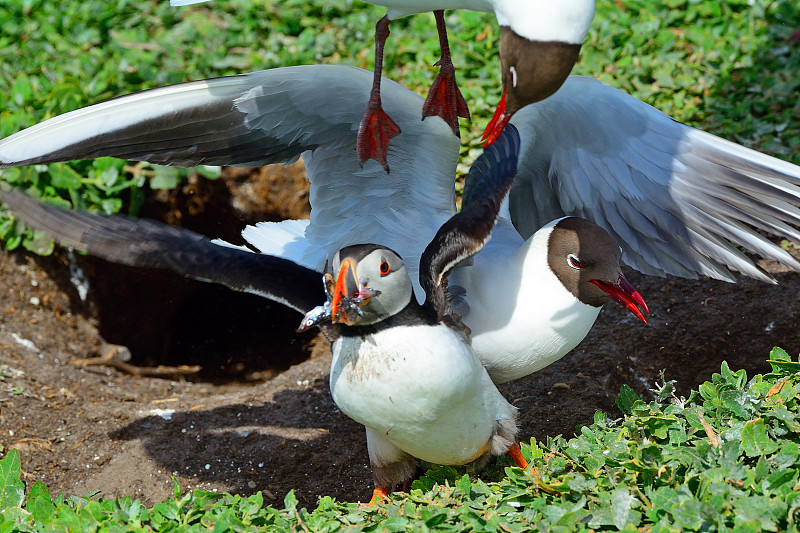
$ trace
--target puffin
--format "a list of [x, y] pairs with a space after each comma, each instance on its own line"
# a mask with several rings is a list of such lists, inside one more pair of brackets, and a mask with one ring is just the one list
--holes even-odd
[[[383, 109], [381, 95], [381, 81], [384, 47], [390, 33], [389, 26], [392, 20], [423, 12], [434, 11], [442, 56], [437, 63], [439, 71], [431, 86], [422, 109], [422, 117], [439, 116], [448, 124], [456, 136], [460, 138], [458, 117], [470, 118], [468, 106], [456, 84], [455, 71], [450, 55], [444, 13], [448, 9], [465, 9], [495, 13], [500, 29], [499, 52], [503, 95], [482, 137], [486, 146], [494, 142], [513, 114], [526, 105], [545, 99], [556, 91], [567, 77], [576, 61], [594, 15], [594, 0], [564, 0], [557, 2], [540, 0], [368, 0], [373, 4], [387, 6], [387, 14], [377, 22], [375, 30], [375, 56], [372, 87], [368, 97], [366, 110], [361, 118], [356, 143], [358, 161], [362, 165], [369, 159], [375, 159], [388, 174], [387, 151], [391, 139], [399, 135], [402, 129]], [[184, 6], [209, 1], [205, 0], [170, 0], [172, 6]]]
[[408, 487], [420, 461], [449, 465], [467, 464], [509, 452], [520, 467], [528, 466], [516, 441], [516, 408], [506, 401], [471, 348], [468, 332], [447, 309], [447, 275], [454, 265], [474, 255], [488, 240], [501, 204], [515, 176], [520, 137], [512, 126], [479, 158], [481, 162], [474, 170], [469, 204], [443, 224], [421, 254], [419, 282], [426, 290], [424, 303], [418, 304], [406, 265], [398, 253], [380, 244], [355, 244], [334, 253], [330, 271], [318, 272], [283, 258], [246, 251], [211, 240], [191, 231], [153, 221], [72, 211], [40, 203], [18, 190], [0, 192], [1, 201], [25, 224], [49, 234], [60, 243], [114, 262], [140, 267], [168, 269], [198, 280], [222, 284], [232, 289], [260, 295], [304, 314], [300, 328], [320, 327], [332, 344], [330, 388], [334, 402], [345, 414], [366, 427], [367, 445], [375, 483], [373, 502], [397, 486]]
[[[449, 277], [454, 311], [471, 331], [473, 349], [498, 382], [525, 375], [565, 355], [584, 337], [603, 305], [622, 295], [646, 314], [647, 309], [631, 289], [612, 274], [605, 281], [619, 284], [619, 292], [604, 301], [556, 280], [570, 273], [588, 282], [587, 269], [596, 260], [581, 242], [598, 242], [593, 255], [610, 258], [619, 250], [619, 263], [649, 275], [736, 280], [736, 273], [775, 283], [741, 248], [799, 270], [799, 262], [756, 230], [800, 241], [800, 167], [681, 124], [625, 93], [586, 77], [571, 76], [553, 96], [516, 112], [510, 123], [519, 128], [521, 144], [517, 175], [487, 245], [472, 258], [457, 265]], [[61, 115], [0, 140], [0, 167], [110, 156], [184, 166], [202, 164], [252, 166], [293, 161], [303, 155], [310, 182], [311, 219], [258, 224], [244, 229], [243, 237], [263, 253], [283, 257], [320, 271], [329, 255], [351, 244], [378, 241], [402, 255], [420, 300], [426, 294], [416, 279], [419, 258], [439, 227], [456, 212], [455, 178], [460, 144], [442, 119], [418, 120], [423, 98], [389, 80], [382, 81], [386, 108], [404, 128], [389, 148], [393, 180], [383, 180], [381, 168], [360, 167], [351, 155], [363, 108], [351, 94], [369, 95], [372, 73], [349, 66], [325, 65], [281, 68], [225, 78], [192, 82], [131, 94]], [[600, 227], [611, 239], [603, 245], [588, 231], [571, 236], [564, 217], [580, 217]], [[578, 242], [578, 249], [565, 254], [555, 269], [542, 252], [551, 242]], [[558, 292], [542, 301], [539, 280]]]

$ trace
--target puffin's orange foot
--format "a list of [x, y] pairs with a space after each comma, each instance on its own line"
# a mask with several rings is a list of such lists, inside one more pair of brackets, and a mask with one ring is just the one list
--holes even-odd
[[387, 173], [389, 172], [386, 158], [390, 140], [401, 133], [399, 126], [385, 113], [379, 103], [370, 102], [361, 121], [357, 137], [357, 155], [361, 166], [369, 159], [374, 159], [379, 162]]
[[373, 492], [372, 497], [368, 505], [373, 506], [377, 504], [378, 502], [388, 500], [388, 492], [386, 488], [376, 487]]
[[[541, 478], [541, 474], [538, 467], [534, 466], [529, 470], [538, 489], [551, 494], [560, 494], [557, 490], [545, 483]], [[523, 456], [519, 444], [514, 443], [508, 451], [509, 455], [520, 468], [527, 470], [529, 466], [528, 461]]]
[[519, 444], [515, 443], [509, 448], [508, 452], [509, 456], [513, 459], [518, 466], [523, 469], [527, 469], [529, 465], [528, 461], [523, 457]]

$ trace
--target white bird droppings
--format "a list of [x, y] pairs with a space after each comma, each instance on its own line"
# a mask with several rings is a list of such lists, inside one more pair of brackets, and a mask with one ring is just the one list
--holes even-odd
[[154, 416], [158, 416], [165, 420], [172, 420], [172, 416], [176, 410], [173, 409], [151, 409], [150, 414]]
[[22, 337], [15, 333], [11, 333], [12, 339], [19, 344], [33, 351], [38, 352], [40, 351], [33, 342], [27, 339], [22, 338]]

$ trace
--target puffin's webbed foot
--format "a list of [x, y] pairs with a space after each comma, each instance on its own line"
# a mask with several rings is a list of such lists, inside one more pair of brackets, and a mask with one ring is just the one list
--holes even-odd
[[381, 501], [387, 501], [389, 493], [400, 492], [407, 492], [410, 490], [412, 479], [408, 478], [402, 482], [392, 484], [390, 488], [382, 487], [376, 487], [373, 491], [372, 497], [368, 505], [374, 506]]
[[375, 487], [373, 491], [372, 497], [368, 504], [368, 505], [373, 506], [382, 501], [387, 500], [389, 492], [392, 492], [388, 489], [383, 487]]

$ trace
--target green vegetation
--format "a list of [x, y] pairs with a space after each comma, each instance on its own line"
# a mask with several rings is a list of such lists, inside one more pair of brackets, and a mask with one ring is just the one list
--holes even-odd
[[770, 355], [771, 373], [747, 379], [744, 370], [732, 372], [723, 361], [720, 373], [691, 393], [688, 399], [675, 396], [673, 382], [665, 381], [654, 392], [657, 399], [646, 403], [625, 386], [616, 402], [625, 416], [615, 420], [598, 411], [592, 425], [581, 428], [578, 436], [569, 440], [559, 437], [522, 447], [541, 474], [540, 489], [531, 474], [516, 467], [493, 467], [480, 481], [450, 467], [435, 467], [414, 484], [409, 494], [393, 494], [388, 502], [374, 507], [322, 498], [315, 510], [299, 509], [291, 491], [285, 498], [283, 510], [265, 506], [260, 492], [248, 497], [199, 491], [183, 494], [176, 484], [173, 497], [150, 508], [128, 498], [100, 500], [50, 495], [43, 483], [35, 482], [25, 495], [18, 452], [12, 449], [0, 463], [0, 532], [25, 531], [308, 531], [454, 531], [522, 532], [534, 526], [540, 530], [563, 531], [613, 530], [631, 531], [781, 531], [795, 528], [800, 517], [800, 362], [792, 361], [783, 350], [775, 348]]
[[[25, 492], [18, 453], [12, 449], [0, 463], [0, 533], [19, 531], [206, 530], [229, 531], [524, 531], [535, 522], [539, 528], [554, 530], [700, 530], [775, 531], [795, 528], [800, 515], [800, 420], [799, 409], [800, 365], [777, 348], [771, 355], [772, 373], [747, 380], [744, 371], [732, 372], [726, 365], [687, 399], [677, 398], [668, 380], [657, 392], [658, 400], [646, 403], [625, 387], [617, 401], [624, 416], [616, 421], [601, 413], [573, 439], [555, 438], [523, 447], [552, 493], [539, 490], [530, 473], [500, 464], [476, 480], [454, 468], [436, 467], [417, 482], [409, 495], [394, 495], [389, 503], [372, 508], [323, 498], [315, 510], [298, 509], [290, 492], [282, 510], [264, 506], [260, 494], [245, 497], [202, 492], [180, 493], [150, 509], [131, 499], [96, 500], [50, 495], [45, 485], [36, 482]], [[164, 1], [139, 0], [60, 2], [41, 0], [4, 0], [0, 17], [0, 137], [67, 111], [118, 95], [180, 81], [301, 63], [346, 63], [372, 68], [372, 28], [384, 9], [346, 0], [222, 0], [191, 8], [173, 9]], [[794, 0], [627, 0], [623, 3], [601, 0], [577, 73], [597, 76], [683, 121], [760, 150], [800, 164], [800, 50], [785, 40], [800, 24], [800, 13]], [[143, 188], [175, 187], [190, 171], [106, 159], [1, 170], [0, 181], [31, 190], [53, 202], [114, 214], [124, 207], [134, 214], [143, 200]], [[496, 23], [488, 14], [461, 12], [447, 15], [460, 84], [475, 118], [465, 127], [463, 152], [468, 163], [479, 153], [477, 140], [499, 97]], [[432, 78], [439, 48], [431, 15], [421, 15], [394, 22], [385, 65], [387, 75], [423, 94]], [[13, 220], [0, 213], [0, 237], [10, 249], [22, 246], [42, 254], [53, 250], [51, 241], [17, 230]], [[199, 168], [204, 176], [215, 177], [214, 169]]]
[[[349, 63], [372, 68], [372, 31], [384, 8], [349, 0], [221, 0], [188, 8], [171, 8], [166, 0], [75, 1], [5, 0], [0, 11], [0, 131], [2, 137], [55, 115], [122, 94], [182, 81], [302, 63]], [[800, 24], [800, 13], [794, 0], [633, 0], [624, 2], [598, 1], [596, 18], [575, 73], [597, 76], [605, 82], [623, 89], [683, 121], [794, 162], [800, 162], [800, 104], [800, 50], [785, 41]], [[134, 215], [143, 200], [142, 187], [169, 188], [178, 184], [189, 171], [108, 160], [0, 170], [0, 180], [28, 189], [50, 201], [113, 214], [124, 207]], [[491, 14], [462, 12], [448, 14], [452, 48], [461, 86], [474, 116], [472, 123], [464, 122], [462, 174], [481, 150], [477, 141], [500, 96], [497, 25]], [[423, 94], [436, 72], [432, 65], [438, 58], [438, 42], [432, 15], [418, 15], [393, 22], [384, 73]], [[21, 245], [42, 254], [53, 249], [50, 240], [19, 232], [5, 213], [0, 214], [0, 237], [11, 250]], [[217, 175], [213, 169], [200, 169], [208, 178]]]

